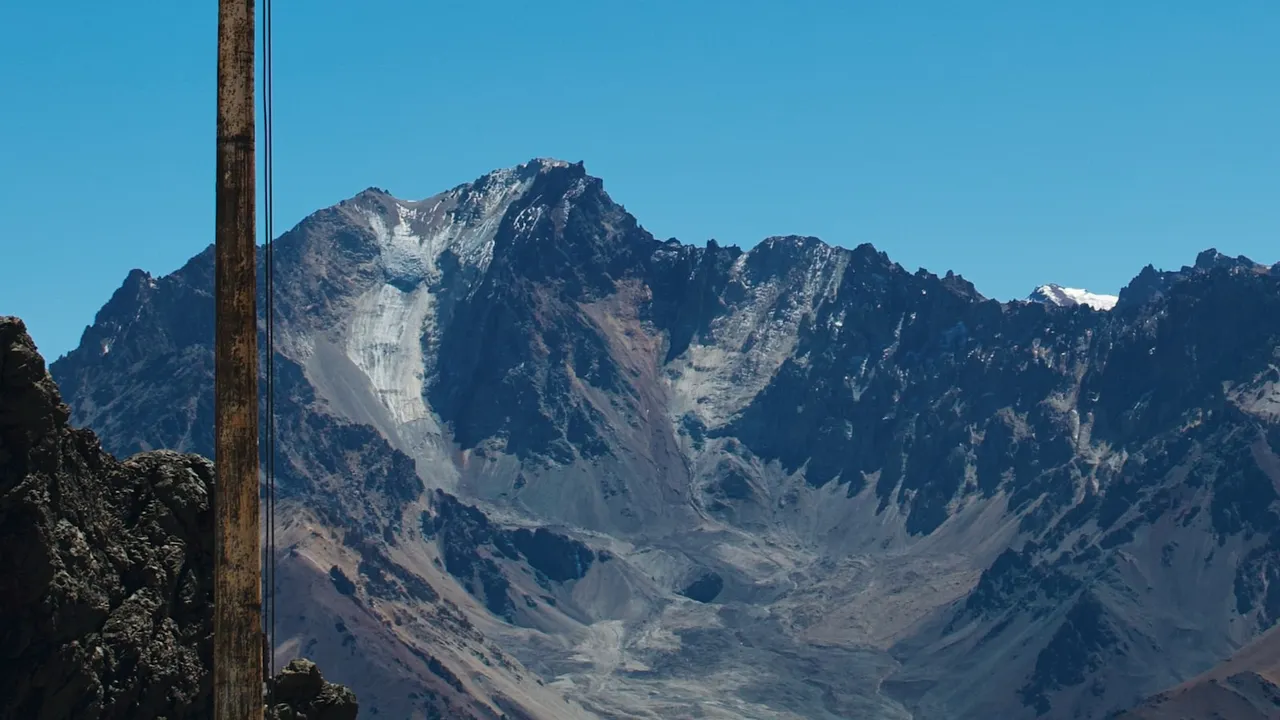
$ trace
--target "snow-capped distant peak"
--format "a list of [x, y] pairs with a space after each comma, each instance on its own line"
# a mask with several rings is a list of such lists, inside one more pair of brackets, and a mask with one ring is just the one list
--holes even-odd
[[1086, 305], [1097, 310], [1109, 310], [1113, 308], [1118, 300], [1118, 296], [1097, 294], [1081, 289], [1064, 287], [1054, 284], [1047, 284], [1037, 288], [1029, 295], [1029, 300], [1064, 307], [1070, 307], [1078, 305]]

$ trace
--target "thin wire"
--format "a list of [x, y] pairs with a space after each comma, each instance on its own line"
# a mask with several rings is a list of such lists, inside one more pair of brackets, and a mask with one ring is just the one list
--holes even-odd
[[[265, 624], [268, 653], [268, 678], [273, 681], [276, 673], [275, 660], [276, 636], [276, 467], [275, 372], [274, 253], [273, 193], [272, 21], [271, 0], [263, 0], [262, 42], [263, 46], [264, 174], [265, 265], [266, 345], [266, 443], [265, 471], [267, 490], [266, 505], [267, 519], [264, 567], [267, 598]], [[268, 683], [268, 706], [274, 706], [274, 683]]]
[[272, 249], [271, 262], [267, 268], [271, 281], [271, 293], [269, 303], [272, 313], [268, 324], [272, 331], [271, 354], [269, 365], [272, 379], [272, 393], [269, 397], [270, 418], [269, 422], [271, 433], [269, 444], [270, 496], [271, 517], [269, 525], [270, 535], [272, 589], [270, 607], [272, 652], [271, 669], [274, 677], [275, 670], [276, 612], [277, 589], [275, 585], [277, 579], [276, 490], [277, 481], [276, 466], [276, 454], [275, 371], [275, 339], [274, 286], [275, 274], [274, 251], [274, 205], [273, 108], [272, 5], [271, 0], [263, 0], [267, 20], [268, 42], [266, 49], [268, 94], [267, 99], [267, 121], [268, 137], [271, 141], [267, 148], [269, 161], [267, 179], [270, 201], [268, 206], [267, 225], [269, 243]]

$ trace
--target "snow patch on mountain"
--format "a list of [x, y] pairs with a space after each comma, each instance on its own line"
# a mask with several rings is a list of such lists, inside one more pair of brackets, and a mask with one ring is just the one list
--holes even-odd
[[347, 356], [368, 376], [379, 399], [398, 423], [405, 423], [426, 418], [429, 413], [424, 401], [424, 365], [420, 341], [423, 325], [433, 310], [434, 297], [426, 288], [420, 287], [408, 293], [387, 283], [367, 293], [356, 302], [356, 312], [351, 321]]
[[386, 282], [360, 295], [348, 329], [347, 354], [369, 378], [379, 398], [399, 424], [428, 419], [431, 414], [423, 398], [426, 365], [422, 344], [424, 337], [432, 338], [438, 301], [430, 286], [442, 276], [438, 261], [448, 251], [462, 264], [484, 273], [492, 259], [494, 242], [502, 221], [511, 205], [525, 195], [538, 175], [524, 171], [524, 167], [496, 171], [475, 182], [416, 203], [391, 199], [363, 209], [362, 213], [376, 239]]
[[1064, 307], [1073, 307], [1079, 305], [1085, 305], [1097, 310], [1112, 310], [1118, 301], [1118, 296], [1093, 293], [1084, 289], [1064, 287], [1056, 284], [1048, 284], [1036, 288], [1031, 294], [1028, 299], [1032, 301]]
[[799, 241], [793, 238], [771, 238], [737, 259], [731, 271], [731, 282], [741, 286], [745, 299], [732, 307], [730, 312], [714, 321], [710, 340], [698, 340], [666, 370], [673, 392], [672, 418], [692, 413], [709, 428], [721, 426], [748, 404], [765, 386], [793, 351], [798, 338], [798, 328], [805, 317], [812, 315], [821, 301], [833, 298], [840, 288], [849, 260], [849, 251], [818, 243], [801, 251], [812, 255], [808, 262], [799, 262], [788, 272], [778, 277], [756, 278], [750, 269], [751, 259], [775, 244]]

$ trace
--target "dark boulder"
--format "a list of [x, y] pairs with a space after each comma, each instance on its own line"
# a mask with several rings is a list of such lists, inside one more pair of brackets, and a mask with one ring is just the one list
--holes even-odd
[[358, 713], [358, 704], [354, 693], [348, 688], [325, 681], [316, 665], [306, 659], [294, 659], [275, 678], [272, 684], [272, 706], [267, 718], [277, 720], [355, 720]]

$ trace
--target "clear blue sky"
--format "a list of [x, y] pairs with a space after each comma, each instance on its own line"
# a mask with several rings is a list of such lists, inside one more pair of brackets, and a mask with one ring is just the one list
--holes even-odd
[[[1270, 263], [1280, 258], [1280, 3], [1275, 0], [1085, 0], [1081, 2], [726, 0], [416, 2], [408, 0], [311, 0], [276, 3], [276, 223], [282, 231], [308, 213], [373, 185], [416, 199], [539, 155], [580, 161], [657, 236], [749, 245], [770, 234], [813, 234], [838, 244], [874, 243], [908, 268], [956, 269], [990, 296], [1012, 299], [1047, 281], [1113, 293], [1146, 263], [1177, 268], [1208, 246]], [[0, 310], [23, 315], [48, 356], [67, 351], [131, 267], [167, 273], [212, 241], [216, 5], [212, 0], [120, 3], [50, 0], [8, 4], [0, 17]]]

